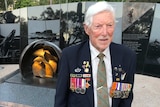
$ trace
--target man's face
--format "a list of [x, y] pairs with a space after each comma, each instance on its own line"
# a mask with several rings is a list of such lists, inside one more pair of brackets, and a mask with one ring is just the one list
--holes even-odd
[[115, 21], [114, 23], [114, 18], [112, 14], [112, 13], [106, 11], [102, 11], [104, 12], [101, 12], [93, 16], [93, 20], [91, 26], [84, 25], [85, 32], [89, 35], [89, 38], [92, 44], [95, 48], [101, 52], [102, 52], [109, 46], [112, 41], [114, 31]]

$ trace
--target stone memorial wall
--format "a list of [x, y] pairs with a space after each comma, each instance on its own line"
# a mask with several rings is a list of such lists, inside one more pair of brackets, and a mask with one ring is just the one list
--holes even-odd
[[[48, 5], [40, 6], [28, 7], [6, 12], [0, 13], [0, 63], [3, 64], [19, 63], [19, 59], [22, 52], [25, 47], [31, 43], [36, 40], [44, 40], [49, 41], [55, 44], [62, 49], [69, 46], [77, 44], [87, 39], [88, 39], [84, 31], [83, 26], [84, 14], [89, 5], [93, 4], [95, 2], [74, 2], [76, 3], [71, 3]], [[125, 45], [135, 51], [137, 55], [137, 69], [136, 73], [138, 73], [150, 75], [160, 77], [160, 32], [159, 28], [160, 22], [160, 14], [157, 12], [160, 11], [160, 4], [158, 3], [124, 2], [110, 2], [116, 10], [116, 25], [115, 29], [113, 42]]]

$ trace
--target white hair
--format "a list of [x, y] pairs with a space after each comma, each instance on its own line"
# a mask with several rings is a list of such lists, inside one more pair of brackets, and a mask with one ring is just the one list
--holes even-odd
[[92, 19], [94, 15], [103, 11], [107, 11], [112, 13], [115, 21], [115, 11], [113, 7], [105, 1], [99, 1], [101, 2], [97, 2], [89, 7], [86, 12], [85, 15], [84, 24], [87, 24], [85, 25], [90, 26], [92, 23]]

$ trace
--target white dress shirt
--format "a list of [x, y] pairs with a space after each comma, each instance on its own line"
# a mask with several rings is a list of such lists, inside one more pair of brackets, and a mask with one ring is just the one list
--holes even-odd
[[[99, 58], [97, 57], [100, 52], [95, 48], [94, 48], [92, 44], [90, 42], [89, 46], [90, 45], [91, 56], [92, 70], [93, 79], [94, 95], [94, 101], [95, 107], [97, 107], [97, 73]], [[112, 73], [111, 60], [109, 47], [102, 53], [105, 55], [104, 60], [106, 67], [107, 84], [108, 86], [108, 94], [112, 85]], [[109, 99], [110, 107], [111, 107], [112, 103], [112, 99], [109, 95]]]

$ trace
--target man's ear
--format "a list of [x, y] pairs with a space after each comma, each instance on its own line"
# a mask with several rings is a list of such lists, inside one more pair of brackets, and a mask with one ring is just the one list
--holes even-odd
[[87, 25], [85, 24], [83, 24], [84, 30], [87, 35], [89, 35], [89, 29]]

